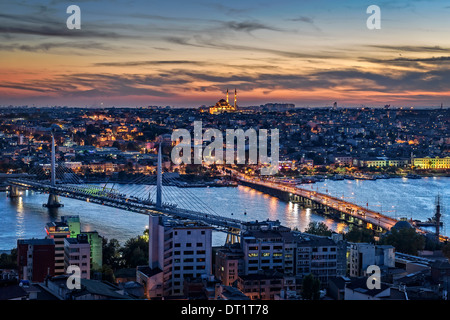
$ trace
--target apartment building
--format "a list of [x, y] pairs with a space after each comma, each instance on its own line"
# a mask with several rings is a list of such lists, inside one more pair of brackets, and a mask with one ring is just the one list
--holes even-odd
[[[279, 221], [268, 221], [257, 221], [244, 223], [240, 246], [242, 256], [239, 257], [236, 247], [233, 251], [226, 247], [219, 250], [216, 255], [216, 277], [222, 281], [230, 281], [230, 273], [225, 273], [230, 262], [238, 263], [241, 267], [238, 272], [238, 278], [237, 285], [244, 290], [243, 292], [251, 298], [263, 299], [263, 295], [254, 291], [253, 285], [262, 286], [279, 281], [272, 276], [281, 277], [280, 289], [300, 293], [303, 277], [311, 273], [320, 281], [322, 287], [326, 287], [329, 279], [346, 274], [347, 264], [346, 258], [347, 246], [341, 235], [336, 234], [331, 237], [322, 237], [294, 231], [281, 225]], [[264, 293], [264, 299], [269, 299], [281, 291], [271, 289]]]
[[53, 239], [19, 239], [17, 242], [17, 258], [19, 279], [28, 280], [34, 282], [43, 282], [48, 275], [53, 276], [55, 269], [55, 243]]
[[46, 239], [54, 239], [54, 251], [55, 249], [54, 257], [55, 255], [54, 263], [55, 263], [54, 267], [55, 275], [61, 275], [65, 273], [64, 262], [64, 240], [70, 236], [69, 226], [64, 222], [51, 222], [46, 224], [45, 229], [47, 234]]
[[238, 278], [238, 275], [243, 273], [243, 257], [244, 255], [240, 247], [239, 243], [225, 247], [224, 247], [217, 251], [215, 258], [215, 271], [214, 276], [225, 286], [232, 286]]
[[395, 267], [395, 247], [388, 245], [376, 245], [368, 243], [353, 243], [350, 245], [349, 266], [349, 276], [354, 277], [366, 276], [367, 268], [371, 265], [375, 265], [381, 267]]
[[76, 266], [80, 268], [80, 275], [82, 279], [90, 279], [90, 264], [91, 266], [90, 257], [90, 245], [88, 241], [88, 237], [84, 234], [80, 234], [75, 238], [64, 238], [64, 268], [66, 272], [69, 266]]
[[184, 280], [199, 278], [206, 275], [212, 275], [212, 227], [199, 222], [173, 220], [166, 217], [154, 216], [150, 216], [149, 221], [149, 267], [143, 266], [137, 270], [138, 274], [137, 277], [146, 288], [147, 297], [154, 297], [154, 291], [159, 291], [161, 296], [183, 296]]

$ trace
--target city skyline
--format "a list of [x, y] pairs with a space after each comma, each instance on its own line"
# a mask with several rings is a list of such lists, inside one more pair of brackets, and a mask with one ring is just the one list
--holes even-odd
[[18, 2], [6, 1], [2, 3], [0, 19], [1, 55], [0, 105], [17, 105], [93, 107], [167, 105], [178, 107], [212, 106], [228, 88], [237, 88], [240, 93], [239, 103], [244, 106], [257, 105], [269, 102], [294, 103], [299, 107], [331, 106], [336, 100], [339, 106], [355, 107], [359, 106], [380, 107], [386, 105], [412, 107], [449, 105], [449, 42], [446, 38], [450, 8], [444, 1], [400, 1], [393, 4], [386, 2], [375, 3], [381, 8], [381, 30], [369, 30], [365, 24], [370, 15], [366, 11], [372, 1], [348, 1], [344, 5], [329, 1], [305, 2], [231, 1], [226, 3], [197, 1], [191, 2], [149, 3], [145, 1], [116, 1], [112, 4], [102, 1], [77, 1], [81, 11], [81, 30], [69, 30], [66, 25], [68, 2], [51, 0], [35, 2], [25, 1]]

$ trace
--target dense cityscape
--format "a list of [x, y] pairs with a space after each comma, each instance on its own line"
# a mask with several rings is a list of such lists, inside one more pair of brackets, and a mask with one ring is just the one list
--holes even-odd
[[[2, 299], [140, 299], [277, 300], [328, 299], [341, 300], [378, 299], [406, 300], [417, 299], [446, 299], [449, 270], [447, 238], [436, 240], [435, 233], [420, 234], [414, 222], [401, 219], [388, 231], [369, 227], [351, 227], [348, 232], [336, 232], [320, 222], [312, 222], [303, 230], [285, 227], [278, 221], [249, 221], [243, 224], [239, 236], [231, 234], [223, 246], [212, 246], [213, 227], [201, 221], [151, 216], [144, 233], [121, 244], [115, 239], [107, 239], [96, 231], [83, 231], [83, 223], [78, 216], [64, 216], [64, 207], [58, 208], [60, 217], [46, 224], [42, 239], [23, 237], [17, 240], [17, 247], [6, 250], [1, 257], [2, 283]], [[221, 168], [215, 165], [173, 164], [169, 156], [172, 146], [171, 131], [182, 128], [193, 131], [193, 121], [202, 121], [205, 128], [278, 128], [280, 132], [280, 171], [272, 178], [282, 182], [291, 179], [303, 187], [321, 180], [419, 178], [428, 176], [448, 177], [450, 166], [450, 136], [448, 130], [450, 115], [448, 108], [423, 109], [411, 108], [344, 108], [337, 105], [321, 108], [295, 108], [293, 104], [272, 103], [259, 106], [225, 109], [213, 113], [203, 106], [196, 109], [160, 107], [87, 109], [63, 107], [40, 108], [18, 107], [2, 108], [0, 128], [2, 187], [12, 200], [15, 196], [8, 181], [9, 177], [24, 177], [38, 167], [47, 179], [51, 174], [52, 137], [54, 137], [56, 162], [65, 166], [72, 175], [82, 177], [85, 183], [125, 183], [140, 175], [155, 176], [158, 166], [158, 146], [162, 149], [161, 165], [166, 173], [171, 173], [186, 186], [199, 187], [238, 184], [231, 172], [258, 176], [258, 165], [235, 165]], [[68, 267], [74, 265], [81, 267], [81, 289], [60, 289], [69, 276]], [[381, 270], [381, 287], [367, 289], [367, 268], [376, 264]], [[64, 172], [56, 172], [57, 185], [71, 182]], [[438, 202], [436, 214], [428, 223], [435, 226], [441, 226]], [[312, 206], [313, 213], [320, 214], [320, 208]], [[91, 204], [94, 215], [97, 204]]]
[[390, 317], [434, 311], [450, 299], [450, 42], [448, 35], [448, 0], [379, 2], [355, 0], [341, 1], [247, 1], [49, 0], [1, 0], [0, 13], [0, 304], [22, 316], [94, 316], [94, 310], [103, 318], [119, 316], [119, 310], [135, 316], [210, 318], [250, 317], [283, 318], [310, 315], [317, 317], [359, 316]]

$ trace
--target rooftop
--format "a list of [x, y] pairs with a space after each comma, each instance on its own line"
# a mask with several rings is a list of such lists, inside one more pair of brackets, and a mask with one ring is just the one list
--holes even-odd
[[350, 281], [350, 283], [347, 283], [346, 288], [366, 295], [373, 296], [373, 297], [379, 294], [389, 288], [388, 284], [382, 283], [380, 285], [380, 289], [368, 289], [367, 284], [367, 279], [369, 278], [363, 277], [359, 278], [355, 278]]
[[0, 287], [0, 300], [7, 300], [25, 298], [28, 294], [22, 287], [17, 284], [13, 284], [15, 285], [12, 285]]
[[[87, 279], [81, 279], [81, 290], [72, 290], [71, 295], [75, 297], [83, 296], [89, 294], [93, 295], [106, 297], [108, 299], [130, 299], [129, 297], [119, 293], [120, 288], [108, 282], [104, 281], [95, 280]], [[52, 282], [57, 285], [61, 285], [65, 287], [67, 281], [68, 275], [61, 275], [48, 280]]]
[[87, 239], [77, 238], [65, 238], [64, 241], [66, 241], [70, 244], [89, 244], [88, 240]]
[[136, 270], [142, 273], [148, 277], [151, 277], [161, 272], [162, 272], [162, 270], [158, 268], [153, 268], [153, 269], [148, 266], [138, 266]]
[[34, 245], [54, 245], [55, 243], [53, 239], [21, 239], [17, 240], [18, 246], [19, 244]]

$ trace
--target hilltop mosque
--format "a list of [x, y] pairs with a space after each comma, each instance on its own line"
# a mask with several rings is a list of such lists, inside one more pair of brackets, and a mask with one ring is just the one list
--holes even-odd
[[220, 99], [215, 105], [210, 107], [209, 109], [209, 113], [212, 114], [217, 114], [229, 112], [233, 112], [237, 111], [237, 92], [235, 88], [234, 101], [234, 105], [230, 105], [229, 102], [229, 95], [228, 90], [227, 88], [226, 99]]

